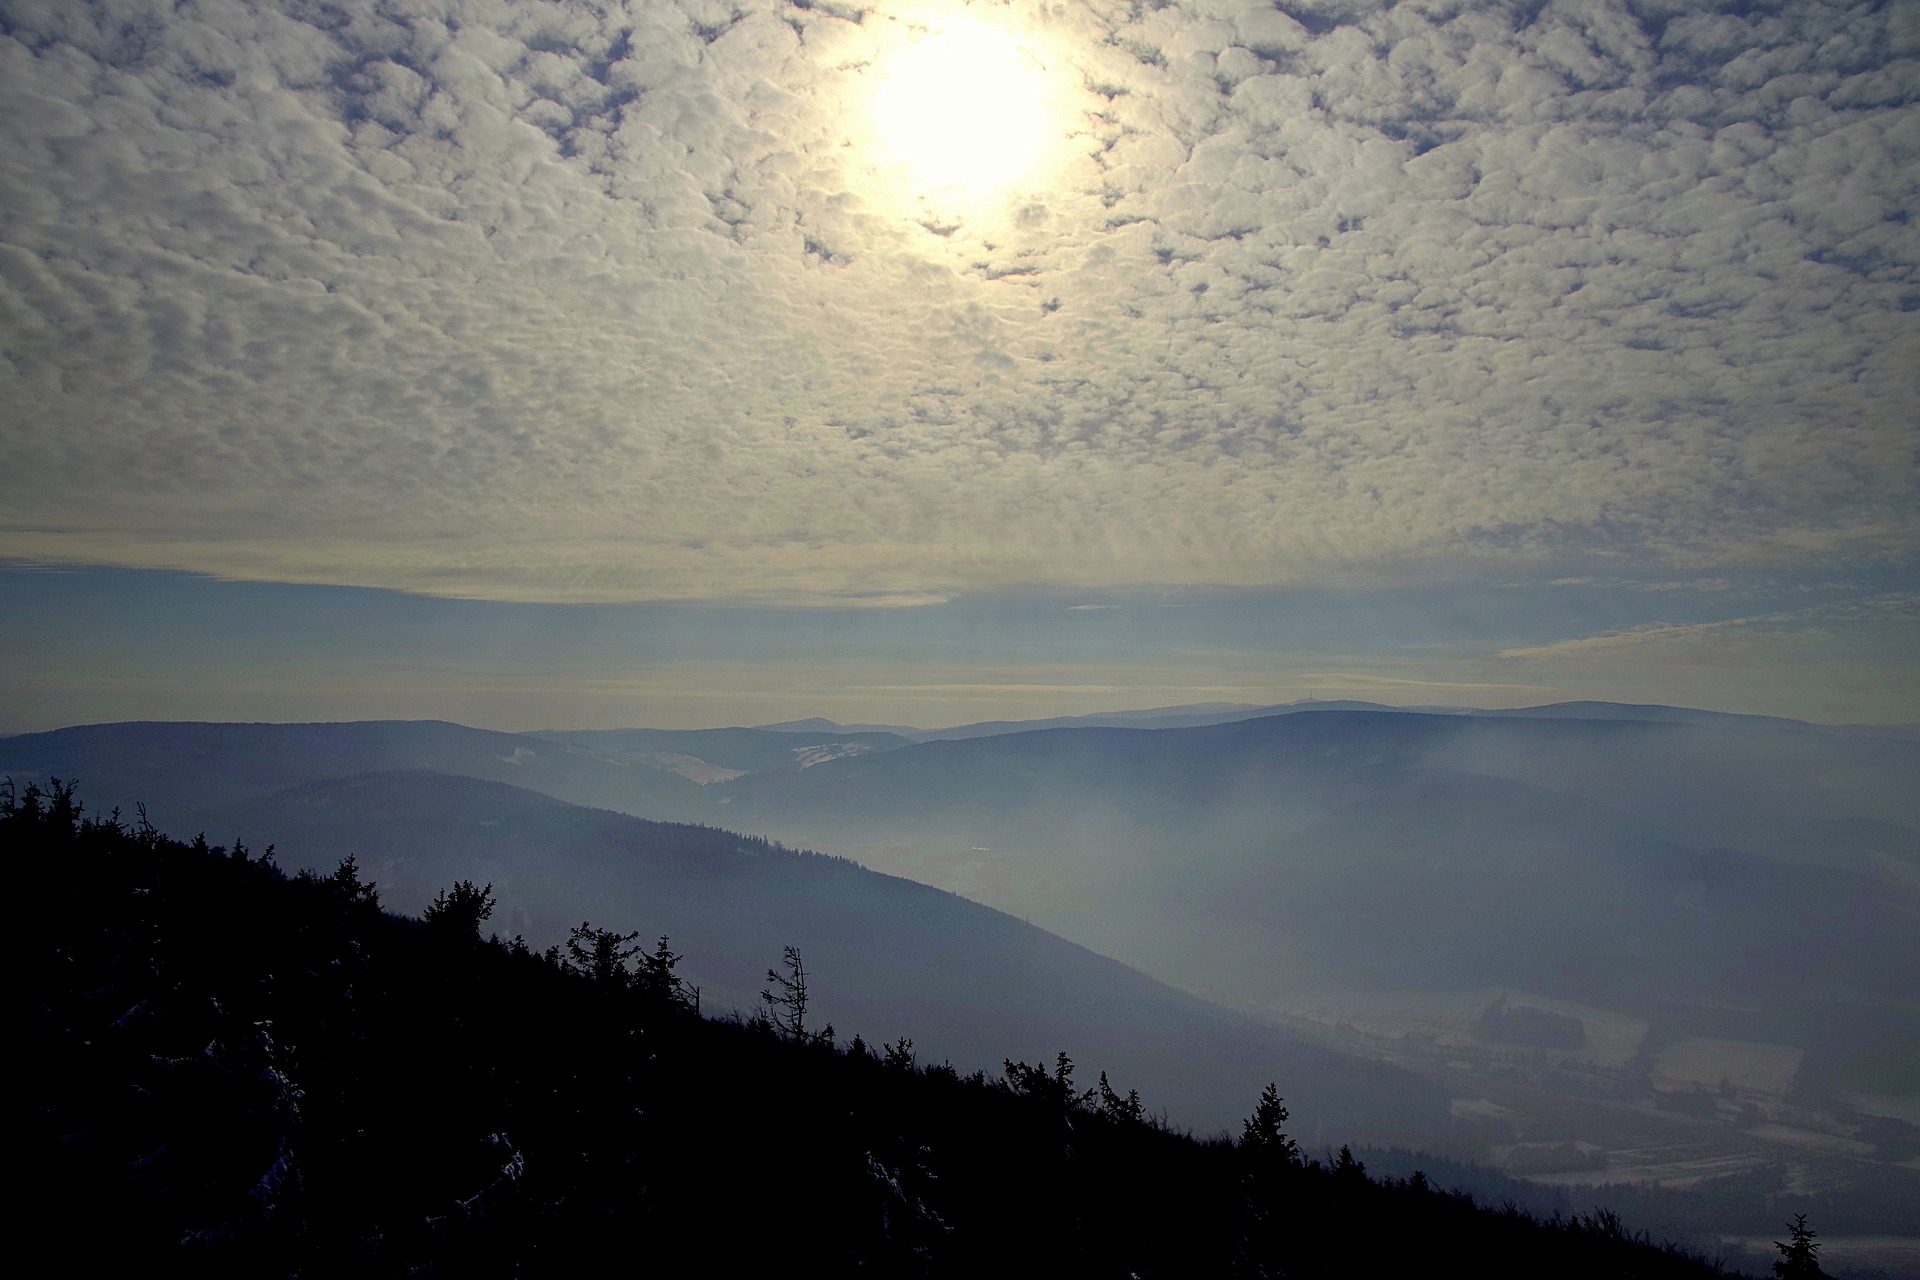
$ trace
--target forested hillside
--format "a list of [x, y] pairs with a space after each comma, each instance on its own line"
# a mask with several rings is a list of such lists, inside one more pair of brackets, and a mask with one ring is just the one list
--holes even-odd
[[650, 822], [475, 778], [404, 771], [298, 785], [222, 812], [207, 828], [224, 838], [278, 844], [287, 867], [329, 869], [351, 853], [398, 910], [421, 911], [440, 888], [461, 878], [493, 883], [500, 908], [492, 926], [542, 947], [562, 942], [583, 917], [612, 928], [672, 933], [715, 1013], [753, 1005], [769, 958], [796, 944], [815, 962], [820, 1007], [828, 1016], [890, 1040], [904, 1035], [970, 1069], [1061, 1049], [1123, 1074], [1185, 1122], [1213, 1129], [1236, 1121], [1246, 1095], [1277, 1073], [1288, 1076], [1316, 1131], [1356, 1141], [1413, 1141], [1446, 1125], [1446, 1099], [1432, 1084], [1399, 1069], [1325, 1050], [1281, 1028], [1220, 1009], [1020, 920], [946, 892], [829, 857], [706, 826]]
[[968, 1076], [813, 1025], [770, 972], [771, 1019], [715, 1023], [694, 1014], [670, 945], [584, 925], [550, 953], [489, 939], [487, 887], [455, 883], [417, 920], [386, 914], [355, 864], [289, 877], [268, 854], [174, 842], [145, 825], [83, 817], [70, 788], [7, 790], [0, 806], [0, 848], [15, 869], [27, 1001], [23, 1221], [71, 1273], [556, 1275], [601, 1266], [724, 1275], [793, 1270], [884, 1275], [1321, 1275], [1706, 1276], [1718, 1268], [1635, 1239], [1611, 1217], [1543, 1222], [1439, 1192], [1423, 1178], [1374, 1183], [1349, 1160], [1303, 1160], [1277, 1097], [1250, 1098], [1240, 1140], [1199, 1142], [1160, 1126], [1095, 1063], [1007, 1063], [1004, 1076]]

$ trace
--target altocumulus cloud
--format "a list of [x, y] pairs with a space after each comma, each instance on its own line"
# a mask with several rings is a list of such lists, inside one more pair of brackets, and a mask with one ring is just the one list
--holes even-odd
[[1920, 8], [1910, 4], [1465, 3], [1056, 3], [974, 7], [1047, 49], [1049, 74], [1066, 78], [1074, 155], [991, 213], [944, 220], [886, 190], [858, 136], [859, 105], [909, 26], [887, 6], [692, 0], [622, 2], [0, 2], [0, 443], [0, 553], [532, 600], [938, 593], [1022, 583], [1302, 583], [1368, 567], [1597, 552], [1698, 569], [1913, 547], [1920, 258]]

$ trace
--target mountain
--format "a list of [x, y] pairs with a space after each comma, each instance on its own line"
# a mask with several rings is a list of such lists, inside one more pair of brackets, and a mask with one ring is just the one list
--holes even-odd
[[1277, 708], [1235, 703], [1210, 703], [1139, 710], [1097, 713], [1021, 721], [990, 721], [925, 731], [914, 736], [921, 741], [951, 740], [1074, 727], [1109, 727], [1158, 728], [1220, 723], [1275, 713]]
[[373, 721], [311, 724], [218, 724], [187, 722], [142, 722], [95, 725], [0, 738], [0, 777], [80, 779], [88, 802], [101, 812], [116, 806], [131, 814], [143, 802], [155, 824], [167, 830], [216, 832], [230, 806], [304, 782], [382, 771], [420, 769], [511, 783], [573, 802], [669, 817], [696, 816], [706, 811], [700, 786], [670, 771], [642, 762], [619, 760], [566, 743], [433, 721]]
[[[1697, 722], [1314, 711], [1185, 730], [1066, 729], [924, 744], [791, 775], [754, 775], [711, 789], [735, 826], [786, 834], [976, 898], [1103, 949], [1179, 986], [1261, 1009], [1280, 1009], [1315, 991], [1466, 991], [1499, 987], [1655, 1017], [1676, 1030], [1795, 1045], [1837, 1085], [1867, 1043], [1910, 1033], [1905, 974], [1920, 972], [1920, 793], [1920, 745], [1808, 726]], [[1732, 1002], [1749, 1013], [1708, 1012]]]
[[719, 781], [741, 773], [807, 768], [839, 756], [873, 753], [909, 745], [912, 740], [895, 733], [846, 731], [836, 726], [822, 731], [786, 731], [740, 728], [697, 730], [636, 729], [575, 731], [543, 731], [528, 735], [546, 741], [562, 743], [619, 763], [666, 769], [698, 782]]
[[[1419, 973], [1428, 984], [1501, 984], [1570, 995], [1628, 991], [1641, 973], [1624, 950], [1581, 952], [1576, 939], [1637, 938], [1640, 953], [1668, 957], [1667, 987], [1707, 991], [1726, 953], [1760, 946], [1843, 981], [1848, 963], [1862, 968], [1858, 989], [1875, 992], [1899, 954], [1889, 913], [1909, 912], [1920, 888], [1920, 743], [1878, 734], [1704, 713], [1637, 719], [1601, 703], [1602, 719], [1309, 709], [1188, 729], [1066, 728], [908, 745], [896, 735], [636, 730], [512, 736], [433, 722], [290, 725], [129, 724], [85, 727], [0, 740], [0, 774], [79, 777], [101, 809], [144, 801], [157, 824], [226, 836], [241, 807], [292, 785], [420, 768], [518, 785], [567, 801], [657, 818], [706, 820], [836, 851], [1023, 916], [1185, 987], [1265, 1008], [1284, 993], [1368, 973], [1375, 985]], [[1437, 924], [1386, 930], [1384, 901], [1416, 883]], [[1830, 945], [1819, 940], [1814, 907], [1861, 922]], [[1705, 916], [1732, 883], [1742, 907]], [[1247, 913], [1287, 885], [1260, 924]], [[1437, 959], [1410, 944], [1416, 935], [1442, 949]], [[1701, 903], [1694, 915], [1666, 908], [1672, 900]], [[1747, 968], [1752, 987], [1778, 967]], [[1426, 885], [1424, 867], [1450, 871]]]
[[[1653, 709], [1578, 704], [1603, 719], [1310, 709], [1189, 729], [1067, 728], [912, 744], [887, 734], [824, 735], [747, 729], [501, 734], [427, 721], [321, 725], [108, 724], [0, 740], [0, 774], [80, 777], [101, 808], [146, 801], [156, 823], [223, 836], [235, 805], [302, 783], [411, 768], [476, 777], [651, 818], [707, 820], [838, 851], [1016, 913], [1196, 990], [1231, 992], [1256, 1004], [1334, 973], [1425, 971], [1435, 981], [1536, 983], [1536, 973], [1466, 960], [1538, 923], [1564, 949], [1599, 920], [1622, 937], [1706, 936], [1683, 915], [1658, 916], [1665, 897], [1709, 892], [1710, 884], [1679, 868], [1711, 865], [1772, 901], [1859, 901], [1862, 922], [1910, 909], [1920, 882], [1920, 743], [1896, 737], [1764, 719]], [[1393, 961], [1394, 937], [1373, 948], [1368, 875], [1415, 883], [1394, 870], [1438, 863], [1460, 872], [1430, 889], [1436, 918], [1461, 922], [1457, 962]], [[1296, 883], [1292, 903], [1309, 901], [1300, 878], [1312, 868], [1317, 884], [1348, 876], [1352, 890], [1325, 887], [1334, 936], [1315, 942], [1313, 921], [1275, 913], [1265, 941], [1241, 958], [1206, 925], [1218, 902], [1230, 917], [1270, 882]], [[1775, 921], [1749, 902], [1744, 927], [1786, 956], [1819, 950], [1811, 926]], [[1555, 859], [1566, 856], [1617, 911], [1602, 918], [1583, 913]], [[1879, 925], [1831, 947], [1823, 965], [1885, 940]], [[1621, 959], [1593, 965], [1588, 989], [1602, 990]], [[1688, 981], [1709, 984], [1703, 949]], [[1345, 849], [1340, 865], [1326, 868], [1321, 850]], [[1205, 966], [1178, 957], [1202, 950], [1218, 958]], [[1506, 912], [1469, 931], [1494, 903]]]
[[[853, 740], [845, 734], [726, 730], [700, 749], [774, 767], [696, 785], [677, 770], [728, 770], [687, 752], [692, 739], [632, 739], [633, 754], [443, 725], [101, 726], [0, 741], [0, 774], [81, 777], [100, 808], [146, 798], [156, 820], [313, 858], [380, 853], [383, 881], [416, 906], [451, 879], [485, 876], [511, 886], [500, 927], [549, 940], [580, 921], [702, 940], [710, 997], [748, 1004], [781, 945], [800, 940], [828, 986], [855, 972], [870, 992], [824, 1015], [876, 1039], [898, 1030], [963, 1063], [1067, 1051], [1178, 1114], [1216, 1124], [1264, 1060], [1307, 1082], [1319, 1071], [1276, 1021], [1325, 1046], [1416, 1072], [1421, 1121], [1383, 1106], [1372, 1085], [1299, 1089], [1301, 1116], [1417, 1128], [1406, 1141], [1489, 1162], [1515, 1176], [1706, 1181], [1694, 1222], [1719, 1232], [1748, 1229], [1709, 1206], [1784, 1194], [1816, 1178], [1834, 1203], [1858, 1206], [1857, 1231], [1901, 1235], [1896, 1164], [1920, 1150], [1910, 1097], [1920, 1090], [1920, 1022], [1905, 979], [1920, 963], [1920, 743], [1889, 732], [1715, 716], [1515, 716], [1293, 708], [1284, 714], [1188, 728], [1077, 727], [900, 745], [804, 764], [793, 749]], [[678, 848], [672, 827], [641, 837], [577, 831], [570, 811], [499, 812], [491, 795], [373, 775], [426, 766], [657, 818], [710, 822], [857, 859], [867, 867], [974, 900], [1079, 944], [1181, 990], [1254, 1016], [1222, 1044], [1194, 1031], [1158, 984], [1088, 986], [1041, 957], [1008, 974], [978, 969], [967, 938], [999, 936], [953, 915], [933, 969], [890, 988], [892, 954], [847, 942], [849, 928], [888, 942], [927, 910], [893, 881], [876, 897], [857, 878], [702, 897], [691, 869], [733, 867], [740, 853], [695, 861], [665, 880], [609, 870]], [[1116, 1032], [1136, 998], [1164, 1009], [1164, 1037], [1138, 1042]], [[1210, 1046], [1212, 1078], [1171, 1067], [1180, 1038]], [[822, 912], [821, 894], [861, 902], [866, 926]], [[906, 989], [921, 979], [960, 1015], [948, 1021]], [[1098, 989], [1079, 1024], [1059, 993]]]
[[934, 730], [915, 731], [906, 735], [917, 741], [945, 741], [1067, 728], [1114, 728], [1159, 729], [1201, 727], [1306, 711], [1337, 710], [1363, 710], [1398, 713], [1402, 708], [1357, 701], [1323, 701], [1307, 699], [1294, 703], [1271, 705], [1224, 703], [1195, 704], [1142, 710], [1111, 712], [1023, 721], [990, 721]]
[[1631, 720], [1635, 721], [1735, 725], [1757, 728], [1763, 727], [1816, 728], [1808, 723], [1779, 717], [1711, 711], [1654, 704], [1632, 704], [1590, 700], [1565, 702], [1513, 709], [1469, 709], [1463, 713], [1471, 716], [1510, 718]]
[[1809, 729], [1832, 728], [1868, 735], [1912, 737], [1919, 726], [1818, 726], [1779, 717], [1720, 712], [1655, 704], [1632, 704], [1597, 701], [1573, 701], [1528, 707], [1491, 709], [1454, 706], [1397, 706], [1350, 699], [1326, 700], [1307, 698], [1284, 704], [1209, 703], [1016, 721], [987, 721], [931, 730], [889, 725], [844, 725], [818, 717], [759, 727], [767, 730], [841, 734], [860, 732], [886, 733], [915, 742], [952, 740], [1063, 728], [1105, 727], [1142, 729], [1197, 727], [1303, 712], [1354, 711], [1503, 718], [1623, 720]]
[[636, 964], [602, 933], [580, 955], [549, 955], [481, 940], [483, 896], [460, 890], [419, 920], [384, 913], [355, 872], [291, 877], [271, 863], [76, 816], [69, 789], [0, 796], [0, 847], [24, 911], [8, 955], [28, 982], [16, 1075], [28, 1104], [10, 1137], [19, 1221], [57, 1244], [66, 1270], [80, 1275], [557, 1276], [632, 1270], [637, 1259], [667, 1274], [759, 1275], [786, 1271], [932, 1277], [1411, 1274], [1445, 1266], [1467, 1276], [1687, 1277], [1723, 1274], [1704, 1257], [1642, 1244], [1610, 1213], [1544, 1220], [1446, 1193], [1423, 1173], [1375, 1180], [1346, 1152], [1324, 1163], [1300, 1158], [1285, 1106], [1263, 1091], [1235, 1142], [1194, 1140], [1160, 1125], [1106, 1081], [1085, 1090], [1066, 1058], [967, 1076], [890, 1048], [695, 1016], [673, 982], [671, 955]]
[[915, 742], [955, 740], [1063, 728], [1100, 727], [1149, 729], [1204, 726], [1302, 711], [1334, 710], [1415, 711], [1442, 713], [1463, 709], [1431, 707], [1402, 708], [1352, 700], [1324, 701], [1310, 698], [1287, 704], [1206, 703], [1015, 721], [986, 721], [936, 729], [873, 725], [844, 726], [818, 717], [759, 727], [766, 730], [824, 733], [884, 732]]
[[1117, 817], [1180, 831], [1253, 812], [1284, 827], [1347, 802], [1363, 801], [1419, 771], [1500, 779], [1590, 800], [1649, 823], [1680, 843], [1755, 851], [1780, 860], [1874, 874], [1876, 863], [1859, 838], [1870, 831], [1898, 858], [1920, 830], [1920, 793], [1905, 784], [1920, 771], [1920, 744], [1864, 732], [1768, 720], [1757, 729], [1743, 718], [1650, 720], [1304, 710], [1214, 726], [1155, 730], [1111, 728], [1056, 729], [921, 744], [879, 756], [833, 762], [802, 775], [748, 777], [713, 790], [731, 814], [930, 820], [1019, 811], [1075, 810], [1099, 826]]
[[271, 839], [284, 866], [330, 868], [351, 853], [397, 909], [422, 910], [437, 890], [460, 879], [491, 883], [500, 903], [496, 925], [539, 946], [559, 944], [578, 923], [670, 936], [709, 1011], [752, 1010], [784, 945], [798, 946], [814, 974], [817, 1017], [878, 1042], [908, 1035], [931, 1060], [946, 1057], [965, 1068], [996, 1066], [1004, 1057], [1046, 1057], [1061, 1050], [1133, 1087], [1186, 1123], [1224, 1127], [1266, 1080], [1285, 1079], [1301, 1120], [1315, 1132], [1369, 1129], [1407, 1133], [1443, 1125], [1443, 1110], [1432, 1087], [1399, 1072], [1314, 1049], [1296, 1037], [1215, 1007], [1005, 914], [921, 884], [708, 827], [660, 823], [565, 804], [526, 790], [473, 778], [405, 771], [307, 783], [231, 807], [217, 828], [260, 846]]
[[844, 725], [821, 717], [810, 717], [797, 720], [754, 727], [762, 730], [778, 732], [793, 732], [813, 734], [880, 733], [896, 735], [910, 740], [923, 731], [907, 726], [867, 724]]

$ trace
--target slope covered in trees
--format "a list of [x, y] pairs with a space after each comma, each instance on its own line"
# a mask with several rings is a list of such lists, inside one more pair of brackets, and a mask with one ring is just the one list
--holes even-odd
[[776, 1268], [889, 1275], [1212, 1275], [1459, 1274], [1642, 1277], [1714, 1275], [1702, 1261], [1637, 1241], [1608, 1216], [1544, 1223], [1436, 1191], [1422, 1178], [1374, 1183], [1351, 1160], [1302, 1161], [1277, 1094], [1256, 1098], [1239, 1142], [1199, 1142], [1157, 1126], [1105, 1079], [1085, 1090], [1063, 1056], [1050, 1069], [1009, 1061], [997, 1080], [916, 1064], [904, 1043], [878, 1054], [859, 1042], [702, 1019], [690, 1010], [671, 947], [584, 924], [550, 953], [483, 939], [491, 893], [485, 885], [450, 885], [421, 921], [388, 915], [351, 861], [329, 875], [285, 875], [267, 855], [174, 842], [144, 825], [83, 818], [68, 788], [7, 792], [0, 806], [0, 848], [16, 870], [27, 1000], [23, 1221], [59, 1250], [68, 1273], [559, 1275], [602, 1266], [759, 1275]]
[[1235, 1123], [1246, 1095], [1275, 1074], [1285, 1074], [1313, 1127], [1352, 1140], [1409, 1142], [1446, 1124], [1446, 1100], [1435, 1086], [1398, 1069], [1322, 1049], [1294, 1033], [1225, 1011], [1013, 917], [939, 890], [832, 858], [705, 826], [660, 823], [566, 804], [529, 791], [471, 778], [407, 772], [334, 780], [299, 786], [227, 812], [212, 831], [254, 843], [277, 842], [289, 867], [329, 868], [351, 853], [382, 886], [387, 904], [409, 912], [423, 909], [438, 889], [461, 878], [492, 883], [500, 908], [493, 924], [504, 934], [524, 933], [537, 948], [562, 942], [583, 917], [608, 927], [673, 935], [715, 1013], [754, 1006], [766, 967], [788, 943], [800, 947], [816, 970], [823, 1015], [890, 1041], [904, 1035], [968, 1068], [993, 1066], [1005, 1056], [1066, 1051], [1127, 1077], [1183, 1121], [1211, 1129]]

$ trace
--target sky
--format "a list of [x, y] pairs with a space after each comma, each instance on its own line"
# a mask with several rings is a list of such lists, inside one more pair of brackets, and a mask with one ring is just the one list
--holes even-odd
[[1357, 696], [1397, 704], [1512, 706], [1586, 696], [1871, 723], [1920, 719], [1920, 6], [1901, 3], [1148, 3], [399, 2], [0, 1], [0, 732], [106, 719], [436, 716], [504, 728], [762, 722], [806, 715], [924, 725], [1196, 702]]

